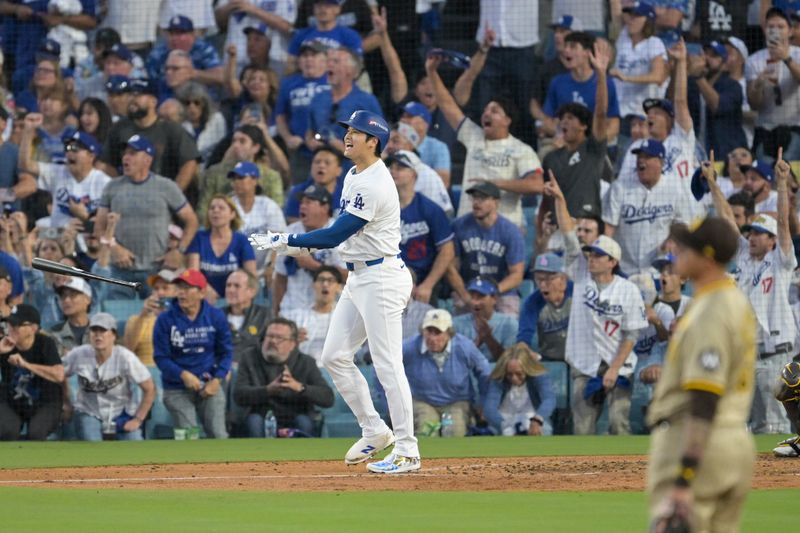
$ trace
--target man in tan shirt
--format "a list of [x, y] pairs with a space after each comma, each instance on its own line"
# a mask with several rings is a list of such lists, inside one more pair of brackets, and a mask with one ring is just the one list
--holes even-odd
[[753, 396], [755, 374], [756, 320], [748, 300], [726, 273], [725, 266], [734, 256], [738, 247], [738, 230], [724, 218], [707, 218], [688, 227], [680, 223], [672, 227], [671, 238], [677, 245], [676, 269], [681, 276], [691, 279], [696, 290], [694, 298], [678, 325], [670, 342], [663, 369], [648, 413], [647, 422], [652, 431], [648, 480], [652, 531], [677, 530], [682, 526], [688, 531], [737, 531], [740, 516], [750, 485], [755, 456], [754, 443], [746, 428]]

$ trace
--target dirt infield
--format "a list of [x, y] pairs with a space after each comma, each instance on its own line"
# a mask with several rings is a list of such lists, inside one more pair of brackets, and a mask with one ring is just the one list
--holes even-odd
[[[363, 466], [347, 467], [342, 462], [324, 461], [182, 464], [100, 467], [0, 470], [0, 486], [27, 486], [150, 489], [197, 489], [279, 491], [353, 491], [368, 490], [495, 491], [643, 491], [647, 463], [645, 456], [581, 456], [577, 457], [539, 457], [424, 460], [421, 472], [397, 476], [368, 474]], [[762, 454], [757, 461], [754, 488], [800, 488], [800, 460], [778, 459]]]

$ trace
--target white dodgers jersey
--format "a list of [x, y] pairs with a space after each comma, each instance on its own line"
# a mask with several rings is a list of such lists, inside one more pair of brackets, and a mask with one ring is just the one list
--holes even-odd
[[368, 222], [363, 228], [339, 245], [338, 251], [343, 260], [349, 262], [363, 262], [391, 256], [397, 256], [400, 252], [399, 246], [401, 237], [400, 224], [400, 205], [397, 189], [389, 171], [382, 160], [379, 160], [358, 174], [354, 166], [346, 175], [341, 196], [339, 212], [340, 217], [345, 211]]

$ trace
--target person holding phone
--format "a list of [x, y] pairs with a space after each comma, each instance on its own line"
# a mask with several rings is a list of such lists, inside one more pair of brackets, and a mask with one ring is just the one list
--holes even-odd
[[749, 57], [745, 67], [745, 75], [747, 82], [747, 95], [752, 109], [758, 112], [753, 146], [756, 158], [774, 160], [779, 146], [783, 146], [785, 158], [790, 161], [800, 159], [800, 130], [796, 125], [800, 120], [800, 48], [790, 45], [791, 22], [787, 14], [781, 9], [772, 8], [767, 11], [765, 19], [765, 34], [767, 46]]

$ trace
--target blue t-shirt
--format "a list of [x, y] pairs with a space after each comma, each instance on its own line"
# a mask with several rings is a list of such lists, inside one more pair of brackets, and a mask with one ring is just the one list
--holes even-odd
[[442, 170], [451, 171], [451, 155], [448, 146], [443, 142], [428, 135], [416, 148], [421, 160], [430, 167], [436, 170]]
[[[275, 116], [285, 116], [290, 132], [294, 135], [304, 137], [309, 121], [309, 110], [312, 99], [318, 93], [330, 90], [326, 74], [318, 78], [306, 78], [298, 73], [283, 79], [280, 86], [275, 109]], [[303, 144], [303, 149], [308, 150]]]
[[24, 293], [24, 280], [22, 270], [18, 261], [11, 255], [5, 252], [0, 251], [0, 264], [10, 275], [12, 283], [12, 288], [11, 297], [15, 297]]
[[[292, 187], [288, 192], [284, 208], [284, 216], [291, 217], [299, 218], [300, 198], [300, 194], [309, 186], [314, 184], [314, 179], [310, 177], [303, 182]], [[337, 178], [337, 183], [332, 196], [332, 206], [339, 206], [344, 182], [344, 177], [349, 167], [343, 171], [342, 175]]]
[[8, 188], [13, 186], [17, 183], [18, 179], [17, 163], [18, 163], [18, 146], [9, 142], [5, 142], [0, 147], [0, 188]]
[[525, 262], [525, 246], [523, 237], [518, 227], [502, 215], [498, 215], [495, 224], [488, 228], [482, 227], [471, 213], [455, 219], [454, 224], [456, 253], [460, 260], [460, 274], [465, 283], [478, 276], [492, 278], [498, 283], [509, 274], [509, 266]]
[[326, 47], [335, 49], [345, 47], [353, 50], [359, 55], [363, 55], [362, 39], [357, 32], [349, 28], [339, 25], [328, 31], [319, 30], [317, 27], [309, 27], [302, 29], [296, 31], [289, 45], [288, 50], [289, 54], [299, 56], [301, 45], [307, 41], [318, 41], [323, 43]]
[[313, 97], [309, 110], [309, 124], [307, 128], [316, 133], [320, 133], [323, 137], [340, 139], [344, 137], [345, 129], [338, 125], [338, 121], [346, 121], [355, 110], [369, 110], [383, 117], [381, 106], [375, 96], [362, 90], [354, 84], [351, 92], [336, 104], [332, 100], [332, 94], [330, 90], [320, 92]]
[[212, 247], [209, 230], [199, 230], [187, 250], [186, 254], [197, 253], [200, 257], [200, 270], [205, 276], [218, 295], [224, 296], [226, 280], [229, 274], [243, 267], [245, 261], [255, 260], [255, 253], [246, 236], [239, 232], [233, 232], [233, 237], [228, 247], [220, 257], [215, 254]]
[[[579, 103], [584, 105], [594, 112], [597, 83], [597, 76], [595, 72], [586, 82], [579, 82], [573, 79], [570, 73], [566, 73], [554, 77], [550, 84], [543, 109], [546, 115], [550, 117], [555, 117], [558, 110], [562, 105], [570, 103]], [[608, 117], [620, 117], [620, 112], [615, 85], [609, 77], [607, 81], [608, 91]]]
[[428, 275], [437, 255], [437, 247], [453, 239], [454, 234], [450, 223], [443, 209], [422, 194], [417, 193], [409, 205], [401, 209], [401, 235], [400, 248], [402, 258], [406, 264], [416, 272], [418, 281], [422, 282]]
[[[216, 49], [207, 41], [201, 38], [197, 38], [189, 52], [194, 69], [205, 70], [222, 66], [222, 62]], [[171, 50], [167, 46], [166, 42], [162, 42], [155, 47], [148, 56], [146, 66], [148, 77], [152, 79], [158, 79], [164, 76], [164, 69], [167, 57]]]
[[[3, 50], [7, 57], [15, 57], [15, 68], [20, 68], [35, 62], [36, 53], [41, 43], [45, 39], [49, 29], [39, 17], [33, 17], [27, 21], [22, 21], [12, 16], [2, 17], [3, 22], [1, 31]], [[49, 0], [17, 0], [11, 2], [12, 4], [23, 5], [32, 9], [34, 13], [47, 13]], [[97, 18], [97, 0], [80, 0], [82, 7], [82, 13]]]

